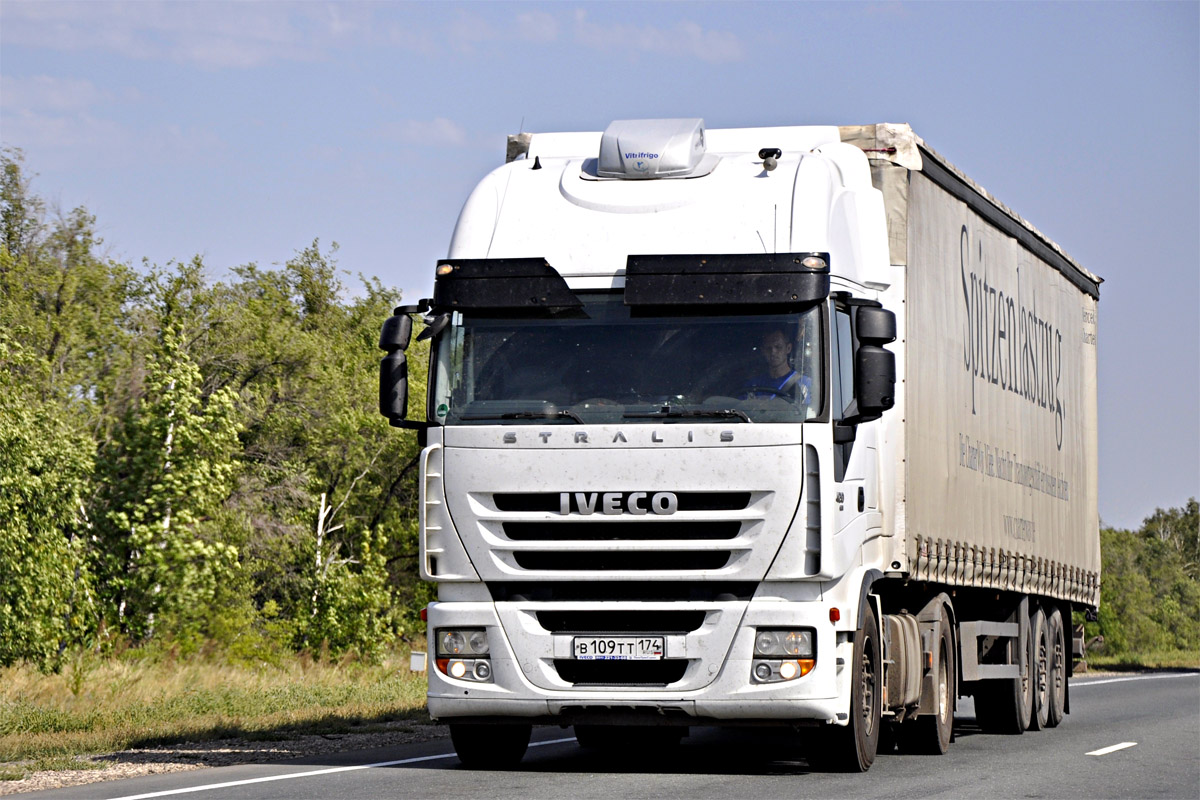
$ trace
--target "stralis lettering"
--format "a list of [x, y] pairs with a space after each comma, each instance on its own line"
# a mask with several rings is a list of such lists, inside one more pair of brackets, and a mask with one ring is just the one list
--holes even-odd
[[659, 492], [652, 494], [645, 492], [622, 493], [618, 492], [594, 493], [574, 492], [576, 493], [561, 492], [560, 497], [560, 514], [567, 515], [574, 512], [584, 515], [599, 513], [610, 515], [628, 513], [634, 515], [644, 515], [651, 513], [658, 515], [672, 515], [678, 510], [678, 500], [676, 494], [669, 492]]
[[[1048, 411], [1054, 417], [1057, 449], [1061, 450], [1063, 443], [1063, 409], [1060, 386], [1063, 363], [1063, 336], [1061, 330], [1047, 319], [1038, 316], [1036, 298], [1031, 290], [1028, 298], [1022, 297], [1019, 266], [1015, 269], [1016, 281], [1015, 293], [997, 285], [999, 268], [988, 275], [982, 238], [974, 250], [976, 261], [972, 264], [972, 249], [968, 229], [964, 224], [960, 234], [960, 256], [962, 287], [966, 313], [964, 336], [964, 365], [972, 380], [972, 414], [976, 413], [976, 379], [981, 379]], [[981, 279], [974, 269], [985, 273]]]

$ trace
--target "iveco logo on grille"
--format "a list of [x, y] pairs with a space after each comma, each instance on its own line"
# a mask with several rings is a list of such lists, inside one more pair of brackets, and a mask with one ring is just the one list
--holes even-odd
[[563, 492], [560, 496], [560, 513], [564, 515], [574, 513], [589, 515], [597, 512], [610, 515], [624, 514], [643, 515], [649, 514], [664, 515], [674, 514], [678, 509], [678, 499], [673, 492], [631, 492], [625, 493], [617, 492], [593, 493], [577, 492], [573, 493]]

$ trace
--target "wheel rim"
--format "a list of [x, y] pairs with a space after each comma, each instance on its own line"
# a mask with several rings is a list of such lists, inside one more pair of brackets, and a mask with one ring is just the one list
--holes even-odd
[[949, 684], [947, 672], [947, 655], [944, 645], [940, 652], [938, 695], [939, 703], [939, 718], [944, 721], [946, 720], [949, 707]]
[[861, 664], [861, 674], [860, 695], [862, 699], [861, 710], [863, 721], [863, 731], [869, 738], [873, 733], [875, 722], [874, 708], [875, 684], [874, 643], [869, 637], [864, 643]]
[[1040, 706], [1044, 708], [1047, 704], [1049, 687], [1048, 649], [1044, 627], [1038, 638], [1038, 649], [1036, 662], [1037, 682], [1037, 698]]
[[1065, 673], [1064, 664], [1064, 648], [1061, 640], [1057, 636], [1054, 644], [1053, 659], [1052, 678], [1058, 698], [1062, 696]]

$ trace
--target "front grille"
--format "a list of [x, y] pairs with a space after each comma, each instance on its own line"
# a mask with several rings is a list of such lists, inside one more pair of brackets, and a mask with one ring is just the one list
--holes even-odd
[[681, 570], [718, 570], [726, 565], [731, 555], [730, 551], [639, 551], [515, 551], [513, 556], [519, 568], [531, 570], [566, 571], [658, 571]]
[[487, 586], [494, 602], [587, 602], [606, 601], [669, 602], [730, 602], [750, 600], [759, 585], [756, 581], [645, 581], [641, 580], [621, 581], [530, 581], [488, 582]]
[[678, 521], [666, 522], [651, 519], [645, 522], [604, 522], [590, 523], [573, 521], [567, 522], [504, 522], [502, 528], [506, 537], [514, 541], [553, 541], [574, 540], [581, 541], [638, 540], [727, 540], [736, 538], [742, 526], [738, 520], [718, 521]]
[[[473, 495], [479, 528], [496, 566], [515, 577], [521, 574], [599, 579], [620, 574], [628, 578], [653, 573], [687, 573], [706, 578], [714, 571], [735, 572], [753, 555], [753, 542], [765, 533], [765, 520], [774, 500], [773, 492], [733, 491], [675, 491], [669, 514], [654, 511], [658, 492], [573, 492], [561, 506], [563, 493], [545, 492], [530, 493], [506, 492]], [[620, 513], [613, 513], [612, 495], [620, 495]], [[634, 494], [647, 495], [633, 502]]]
[[599, 611], [538, 611], [536, 616], [542, 627], [554, 633], [646, 633], [650, 634], [689, 633], [699, 629], [704, 623], [707, 612], [703, 610], [685, 610], [681, 611], [659, 610], [635, 611], [619, 610]]
[[[743, 510], [750, 505], [751, 492], [677, 492], [676, 496], [678, 501], [678, 512], [698, 511], [728, 511]], [[497, 493], [492, 495], [497, 510], [504, 512], [552, 512], [556, 513], [560, 511], [560, 493]]]
[[554, 659], [555, 669], [563, 680], [574, 685], [615, 686], [658, 686], [670, 684], [682, 679], [689, 663], [686, 659], [651, 661], [631, 661]]

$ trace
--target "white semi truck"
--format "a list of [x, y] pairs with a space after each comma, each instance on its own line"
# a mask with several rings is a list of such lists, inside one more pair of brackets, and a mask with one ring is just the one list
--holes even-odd
[[[1097, 278], [900, 125], [711, 129], [693, 120], [614, 121], [604, 132], [510, 136], [508, 162], [481, 180], [464, 205], [430, 300], [399, 309], [384, 325], [380, 409], [395, 425], [420, 430], [420, 574], [438, 585], [438, 601], [428, 606], [429, 713], [446, 724], [463, 764], [498, 768], [521, 760], [534, 725], [572, 726], [584, 747], [668, 746], [696, 725], [818, 726], [811, 762], [853, 771], [868, 770], [883, 740], [904, 749], [940, 753], [949, 747], [957, 698], [971, 695], [983, 729], [1014, 734], [1058, 725], [1069, 706], [1072, 610], [1095, 610], [1099, 596], [1096, 370]], [[425, 416], [407, 420], [406, 349], [415, 313], [422, 313], [431, 347]]]

